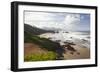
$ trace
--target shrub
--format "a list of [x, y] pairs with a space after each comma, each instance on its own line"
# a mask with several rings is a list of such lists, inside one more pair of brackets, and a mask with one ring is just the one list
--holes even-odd
[[44, 61], [51, 60], [55, 60], [57, 55], [56, 54], [55, 52], [49, 51], [47, 53], [43, 53], [35, 54], [31, 54], [24, 57], [24, 61]]

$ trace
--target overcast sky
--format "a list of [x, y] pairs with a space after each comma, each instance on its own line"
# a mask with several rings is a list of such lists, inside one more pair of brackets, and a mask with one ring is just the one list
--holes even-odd
[[45, 27], [45, 29], [48, 28], [46, 29], [51, 28], [49, 29], [55, 28], [68, 31], [89, 31], [90, 29], [90, 14], [86, 14], [76, 13], [78, 14], [73, 13], [69, 13], [55, 12], [37, 12], [31, 11], [33, 12], [25, 11], [24, 16], [25, 14], [24, 18], [25, 16], [24, 20], [26, 21], [23, 21], [27, 24], [31, 25], [32, 26], [36, 26], [36, 27], [44, 29]]

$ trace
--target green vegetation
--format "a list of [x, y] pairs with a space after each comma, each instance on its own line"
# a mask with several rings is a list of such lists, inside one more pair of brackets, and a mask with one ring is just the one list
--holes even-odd
[[58, 56], [57, 50], [62, 47], [60, 45], [60, 44], [52, 41], [48, 39], [44, 38], [40, 38], [39, 36], [31, 34], [25, 31], [24, 32], [24, 42], [27, 43], [33, 43], [38, 45], [41, 49], [46, 50], [46, 53], [40, 53], [34, 54], [36, 53], [28, 55], [24, 57], [24, 61], [43, 61], [50, 60], [54, 60], [59, 57]]
[[34, 54], [32, 54], [25, 56], [24, 61], [42, 61], [51, 60], [55, 60], [56, 58], [56, 54], [54, 52], [50, 51], [49, 51], [46, 53]]
[[62, 47], [60, 45], [60, 44], [52, 41], [48, 39], [44, 38], [41, 38], [36, 35], [32, 35], [26, 32], [24, 32], [24, 37], [25, 35], [24, 40], [24, 42], [28, 42], [37, 44], [38, 45], [42, 48], [45, 48], [46, 50], [56, 52], [57, 49]]

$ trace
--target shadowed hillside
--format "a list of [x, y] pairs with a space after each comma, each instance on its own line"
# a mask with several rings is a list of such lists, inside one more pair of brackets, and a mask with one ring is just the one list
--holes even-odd
[[57, 43], [45, 38], [41, 38], [35, 35], [32, 35], [26, 32], [24, 32], [25, 37], [24, 38], [24, 42], [27, 43], [27, 42], [30, 43], [34, 43], [38, 45], [42, 48], [45, 48], [49, 51], [54, 51], [57, 52], [55, 51], [62, 48], [59, 43]]
[[[45, 38], [41, 38], [37, 35], [48, 32], [54, 32], [52, 31], [48, 31], [44, 30], [34, 27], [33, 27], [29, 25], [25, 24], [24, 27], [24, 41], [25, 45], [24, 46], [28, 45], [26, 44], [28, 43], [34, 45], [32, 48], [30, 45], [27, 47], [31, 47], [30, 48], [24, 47], [25, 50], [27, 50], [25, 54], [25, 61], [32, 61], [35, 60], [33, 61], [48, 60], [58, 59], [63, 56], [62, 55], [62, 54], [64, 51], [60, 45], [59, 43], [51, 41], [51, 40]], [[33, 50], [38, 50], [34, 52], [36, 52], [36, 53], [37, 54], [33, 53], [31, 55], [26, 53], [29, 51], [30, 52], [34, 51], [33, 52], [35, 51]], [[38, 52], [41, 51], [41, 53], [40, 56]], [[38, 47], [39, 48], [35, 48], [36, 44]], [[36, 57], [35, 56], [41, 57], [38, 59]], [[48, 59], [43, 59], [46, 57], [48, 57]], [[43, 50], [45, 52], [42, 53]], [[46, 55], [43, 54], [47, 53], [46, 54]]]
[[34, 27], [27, 24], [24, 24], [24, 31], [29, 33], [33, 35], [38, 35], [48, 32], [54, 33], [54, 31], [45, 30], [38, 28], [34, 26]]

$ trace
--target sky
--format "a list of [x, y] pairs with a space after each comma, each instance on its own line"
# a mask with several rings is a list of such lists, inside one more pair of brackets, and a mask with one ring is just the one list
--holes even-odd
[[55, 30], [53, 29], [57, 30], [72, 31], [89, 31], [90, 29], [90, 14], [78, 13], [74, 13], [60, 12], [43, 12], [29, 11], [25, 11], [24, 14], [25, 19], [24, 17], [24, 23], [29, 24], [29, 25], [37, 27], [42, 29], [51, 30]]

